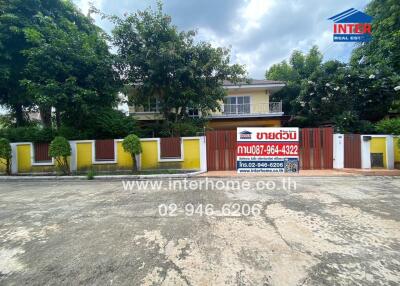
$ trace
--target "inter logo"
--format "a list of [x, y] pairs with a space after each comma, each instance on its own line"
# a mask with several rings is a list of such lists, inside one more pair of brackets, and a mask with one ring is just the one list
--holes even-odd
[[372, 17], [364, 13], [353, 8], [351, 8], [328, 19], [334, 21], [333, 30], [333, 42], [367, 42], [371, 40], [371, 25]]
[[253, 139], [252, 138], [252, 132], [245, 130], [243, 131], [242, 131], [239, 133], [240, 139], [249, 140]]

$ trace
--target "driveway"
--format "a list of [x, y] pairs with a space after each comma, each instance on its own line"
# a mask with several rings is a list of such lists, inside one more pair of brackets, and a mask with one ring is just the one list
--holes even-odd
[[395, 177], [353, 177], [296, 177], [284, 182], [282, 178], [247, 177], [238, 179], [239, 189], [236, 183], [229, 185], [226, 179], [194, 178], [184, 182], [183, 188], [174, 181], [165, 180], [158, 186], [132, 184], [123, 186], [122, 181], [24, 181], [0, 183], [0, 285], [257, 285], [400, 285], [400, 179]]

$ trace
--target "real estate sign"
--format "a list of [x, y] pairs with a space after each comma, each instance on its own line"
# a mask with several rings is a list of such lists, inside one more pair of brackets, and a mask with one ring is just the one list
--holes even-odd
[[289, 172], [293, 173], [299, 171], [299, 128], [284, 128], [278, 127], [266, 128], [237, 128], [237, 169], [239, 173], [274, 172], [282, 173], [285, 172]]

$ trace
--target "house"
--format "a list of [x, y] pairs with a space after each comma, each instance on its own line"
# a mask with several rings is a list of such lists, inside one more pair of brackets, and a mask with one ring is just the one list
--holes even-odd
[[[193, 117], [202, 116], [208, 119], [208, 127], [215, 130], [222, 129], [235, 129], [238, 127], [252, 126], [253, 127], [276, 127], [281, 126], [281, 122], [284, 114], [282, 110], [282, 102], [270, 102], [270, 96], [284, 87], [284, 83], [280, 81], [264, 80], [250, 80], [249, 82], [237, 84], [225, 81], [223, 85], [227, 91], [227, 96], [220, 103], [220, 110], [206, 114], [200, 114], [195, 110], [190, 111], [189, 115]], [[129, 107], [129, 114], [144, 124], [163, 119], [163, 115], [160, 112], [157, 102], [148, 100], [149, 102], [139, 105]]]

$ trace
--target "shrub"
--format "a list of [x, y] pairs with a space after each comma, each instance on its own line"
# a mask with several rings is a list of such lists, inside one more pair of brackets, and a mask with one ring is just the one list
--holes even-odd
[[129, 134], [131, 135], [126, 136], [123, 141], [122, 144], [123, 148], [126, 152], [130, 153], [133, 162], [132, 169], [133, 172], [137, 172], [137, 164], [135, 155], [139, 154], [143, 151], [142, 150], [139, 137], [133, 134]]
[[67, 157], [71, 155], [71, 148], [69, 143], [66, 138], [60, 136], [56, 136], [53, 140], [50, 145], [49, 150], [49, 156], [53, 157], [56, 161], [59, 164], [57, 164], [63, 173], [63, 174], [67, 175], [70, 174], [70, 170], [68, 162]]
[[396, 135], [400, 135], [400, 118], [395, 118], [391, 119], [384, 119], [376, 123], [376, 129], [379, 133]]
[[175, 137], [194, 136], [198, 135], [200, 133], [204, 132], [204, 128], [202, 127], [206, 124], [205, 120], [201, 119], [197, 119], [193, 118], [194, 119], [187, 119], [175, 122], [165, 122], [162, 124], [158, 135], [164, 137]]
[[119, 111], [110, 108], [110, 109], [95, 110], [88, 119], [85, 126], [82, 128], [91, 139], [100, 139], [119, 138], [123, 138], [128, 135], [133, 133], [137, 134], [139, 130], [138, 129], [136, 122], [132, 117], [126, 115]]
[[56, 130], [51, 128], [42, 128], [35, 126], [29, 126], [25, 127], [11, 127], [0, 129], [0, 137], [6, 138], [11, 142], [50, 142], [56, 135]]
[[92, 169], [89, 169], [86, 175], [87, 179], [89, 180], [93, 180], [96, 174], [96, 173], [94, 168], [90, 168]]
[[358, 116], [353, 112], [349, 111], [345, 111], [334, 118], [335, 127], [335, 131], [341, 133], [358, 133], [371, 134], [376, 133], [375, 127], [371, 122], [364, 120], [360, 120]]
[[3, 159], [3, 162], [1, 162], [5, 165], [6, 169], [6, 174], [9, 175], [11, 174], [11, 164], [12, 152], [10, 143], [8, 139], [4, 138], [0, 138], [0, 159]]

